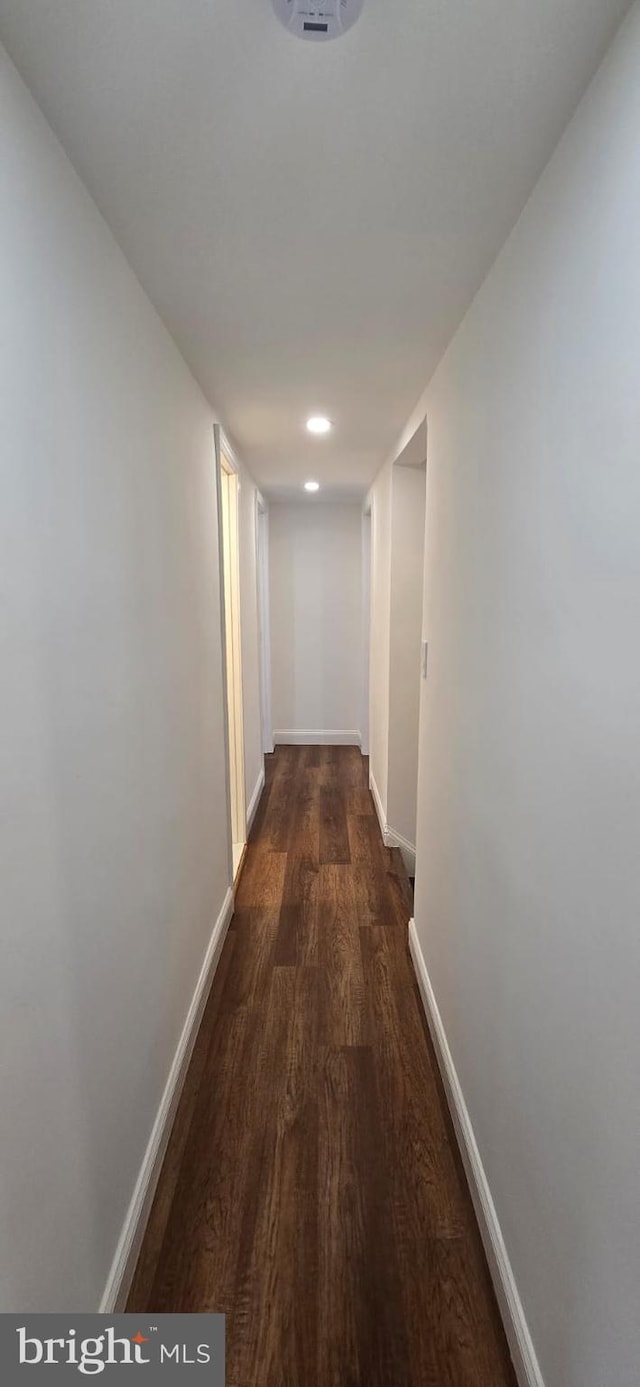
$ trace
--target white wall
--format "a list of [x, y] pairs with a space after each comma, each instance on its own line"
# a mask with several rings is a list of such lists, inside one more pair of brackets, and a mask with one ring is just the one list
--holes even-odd
[[640, 1203], [638, 1195], [640, 1084], [640, 356], [640, 7], [636, 5], [415, 413], [428, 416], [425, 628], [431, 653], [422, 709], [418, 827], [417, 928], [547, 1387], [637, 1387], [640, 1358]]
[[388, 773], [386, 812], [389, 828], [415, 848], [416, 841], [417, 779], [420, 702], [420, 668], [423, 590], [426, 475], [424, 466], [419, 468], [396, 465], [392, 468], [391, 569], [390, 608]]
[[362, 580], [361, 513], [357, 505], [329, 504], [311, 500], [305, 504], [273, 504], [270, 509], [269, 547], [270, 551], [271, 646], [273, 718], [276, 741], [292, 733], [358, 734], [362, 699]]
[[2, 388], [0, 638], [2, 961], [0, 972], [0, 1109], [2, 1116], [0, 1203], [0, 1308], [6, 1311], [93, 1310], [99, 1303], [194, 987], [228, 884], [216, 498], [211, 412], [95, 208], [6, 57], [0, 49], [0, 158], [3, 170], [3, 206], [0, 221], [0, 380]]
[[[371, 621], [370, 644], [370, 776], [381, 826], [391, 841], [415, 846], [420, 690], [419, 686], [425, 523], [425, 467], [426, 431], [423, 418], [414, 429], [398, 458], [388, 460], [376, 477], [365, 503], [372, 516]], [[410, 852], [404, 856], [408, 868], [413, 873], [415, 856]]]

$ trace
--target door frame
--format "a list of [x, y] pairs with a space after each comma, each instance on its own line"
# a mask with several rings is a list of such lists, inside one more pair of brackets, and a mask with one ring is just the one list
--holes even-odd
[[[237, 878], [247, 839], [242, 652], [241, 586], [240, 577], [239, 468], [231, 448], [219, 424], [214, 424], [214, 435], [218, 529], [222, 673], [223, 679], [225, 762], [226, 777], [229, 875], [232, 885]], [[234, 529], [234, 541], [229, 553], [229, 592], [232, 628], [230, 635], [232, 678], [230, 684], [227, 599], [227, 576], [225, 572], [225, 504], [223, 494], [225, 476], [233, 486], [233, 503], [230, 509], [229, 519]], [[231, 725], [231, 701], [233, 697], [235, 736]], [[234, 848], [237, 844], [241, 850], [239, 858], [234, 865]], [[232, 775], [237, 793], [232, 796]]]
[[369, 756], [371, 729], [371, 643], [372, 609], [373, 533], [373, 498], [366, 502], [362, 512], [361, 531], [362, 614], [362, 646], [361, 733], [361, 751], [364, 756]]
[[263, 754], [271, 754], [274, 749], [271, 704], [271, 658], [269, 585], [269, 507], [260, 492], [256, 491], [255, 506], [255, 539], [259, 654], [262, 748]]

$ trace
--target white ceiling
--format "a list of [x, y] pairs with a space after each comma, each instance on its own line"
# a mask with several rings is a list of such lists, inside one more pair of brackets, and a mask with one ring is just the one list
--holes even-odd
[[[311, 474], [332, 489], [366, 485], [388, 454], [456, 325], [518, 214], [628, 4], [628, 0], [368, 0], [352, 32], [331, 43], [303, 43], [280, 27], [267, 0], [0, 0], [0, 35], [239, 449], [264, 489], [290, 488]], [[330, 439], [311, 439], [303, 429], [306, 415], [325, 412], [336, 422]]]

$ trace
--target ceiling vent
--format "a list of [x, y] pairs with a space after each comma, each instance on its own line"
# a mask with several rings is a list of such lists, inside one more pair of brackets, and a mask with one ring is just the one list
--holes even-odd
[[316, 41], [324, 41], [338, 37], [347, 31], [356, 21], [362, 9], [363, 0], [272, 0], [275, 11], [282, 24], [292, 33], [301, 38]]

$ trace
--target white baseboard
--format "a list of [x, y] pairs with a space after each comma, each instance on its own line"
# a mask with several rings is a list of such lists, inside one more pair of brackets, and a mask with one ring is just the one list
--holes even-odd
[[497, 1298], [515, 1369], [519, 1387], [545, 1387], [530, 1334], [472, 1125], [416, 930], [414, 919], [409, 922], [409, 945], [422, 1000], [444, 1085]]
[[273, 738], [275, 744], [302, 745], [353, 745], [360, 746], [360, 733], [356, 730], [342, 730], [316, 729], [312, 730], [274, 730]]
[[265, 783], [265, 770], [263, 764], [255, 787], [247, 808], [247, 837], [249, 835]]
[[411, 877], [415, 877], [416, 859], [416, 850], [415, 845], [411, 844], [406, 838], [395, 830], [391, 825], [387, 824], [385, 838], [385, 842], [387, 846], [400, 848], [407, 873]]
[[387, 828], [386, 815], [382, 804], [382, 800], [372, 771], [370, 768], [369, 777], [369, 785], [377, 815], [383, 839], [386, 846], [389, 846], [386, 841]]
[[124, 1223], [99, 1310], [106, 1314], [119, 1312], [124, 1309], [133, 1278], [146, 1226], [197, 1034], [234, 907], [232, 890], [228, 889], [212, 934], [174, 1057]]
[[369, 783], [384, 843], [388, 847], [397, 847], [401, 850], [406, 869], [409, 876], [415, 876], [416, 850], [415, 845], [410, 842], [387, 822], [381, 798], [373, 773], [370, 770]]

